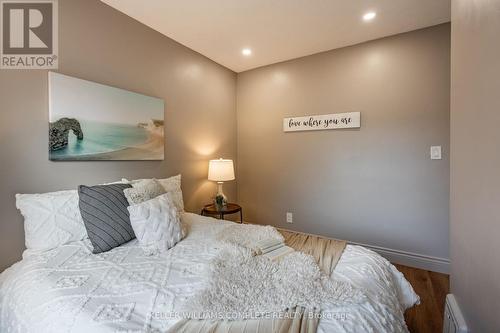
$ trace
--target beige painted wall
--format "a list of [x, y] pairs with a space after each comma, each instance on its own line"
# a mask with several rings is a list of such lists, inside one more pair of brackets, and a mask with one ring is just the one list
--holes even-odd
[[[445, 24], [429, 28], [268, 66], [238, 74], [237, 92], [238, 134], [238, 195], [248, 221], [262, 223], [435, 257], [448, 259], [449, 137], [450, 42], [450, 25]], [[361, 111], [361, 129], [283, 133], [282, 124], [283, 117], [343, 112]], [[430, 145], [443, 145], [443, 160], [431, 161], [429, 155]], [[294, 224], [285, 224], [286, 211], [294, 212]]]
[[471, 1], [467, 0], [452, 0], [452, 58], [451, 113], [451, 187], [450, 200], [451, 290], [456, 296], [471, 332], [498, 332], [500, 328], [499, 310], [500, 306], [500, 216], [499, 212], [500, 194], [500, 63], [500, 0]]
[[[30, 193], [74, 188], [80, 184], [93, 184], [105, 181], [112, 181], [125, 177], [160, 177], [183, 173], [183, 189], [188, 210], [199, 212], [201, 205], [207, 201], [215, 190], [215, 185], [206, 180], [208, 159], [221, 156], [234, 159], [236, 155], [236, 127], [235, 96], [236, 74], [137, 22], [97, 0], [59, 0], [59, 31], [60, 63], [59, 72], [81, 78], [165, 99], [166, 141], [166, 157], [164, 162], [50, 162], [48, 158], [48, 125], [47, 72], [36, 70], [23, 71], [17, 70], [0, 70], [0, 178], [0, 270], [20, 259], [24, 242], [22, 219], [15, 207], [14, 195], [19, 192]], [[226, 194], [234, 198], [236, 194], [235, 182], [225, 185]]]

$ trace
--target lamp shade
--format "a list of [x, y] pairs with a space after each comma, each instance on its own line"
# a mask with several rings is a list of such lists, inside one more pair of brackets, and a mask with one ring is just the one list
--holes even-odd
[[208, 180], [220, 182], [234, 180], [235, 178], [233, 161], [231, 160], [221, 158], [216, 160], [210, 160], [209, 163]]

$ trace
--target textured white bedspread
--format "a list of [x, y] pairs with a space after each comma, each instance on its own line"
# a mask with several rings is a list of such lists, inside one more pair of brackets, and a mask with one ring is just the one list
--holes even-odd
[[[173, 248], [160, 256], [145, 256], [135, 240], [125, 245], [103, 254], [92, 254], [89, 241], [75, 242], [44, 253], [24, 253], [23, 260], [0, 274], [0, 332], [155, 332], [165, 332], [179, 320], [175, 315], [183, 301], [206, 283], [206, 279], [203, 275], [204, 268], [218, 251], [214, 241], [215, 234], [228, 223], [193, 214], [187, 213], [181, 217], [188, 226], [188, 236]], [[418, 301], [418, 297], [403, 276], [387, 261], [373, 252], [362, 247], [348, 245], [333, 274], [334, 278], [347, 281], [362, 289], [367, 296], [362, 303], [346, 307], [338, 307], [322, 312], [325, 316], [319, 323], [319, 332], [407, 332], [403, 315], [404, 309]]]

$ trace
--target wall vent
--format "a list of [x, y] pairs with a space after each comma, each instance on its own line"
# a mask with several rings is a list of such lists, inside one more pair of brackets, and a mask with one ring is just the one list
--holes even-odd
[[453, 294], [448, 294], [446, 297], [446, 301], [444, 314], [443, 333], [467, 333], [469, 332], [466, 325], [464, 318]]

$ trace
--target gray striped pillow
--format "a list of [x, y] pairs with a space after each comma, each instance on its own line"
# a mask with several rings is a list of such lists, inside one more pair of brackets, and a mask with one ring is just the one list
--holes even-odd
[[87, 186], [80, 185], [78, 189], [79, 197], [79, 207], [87, 232], [89, 238], [93, 246], [93, 253], [97, 254], [108, 251], [133, 239], [135, 235], [131, 225], [129, 214], [127, 208], [129, 204], [123, 192], [124, 189], [132, 187], [128, 184], [112, 184], [106, 185]]

